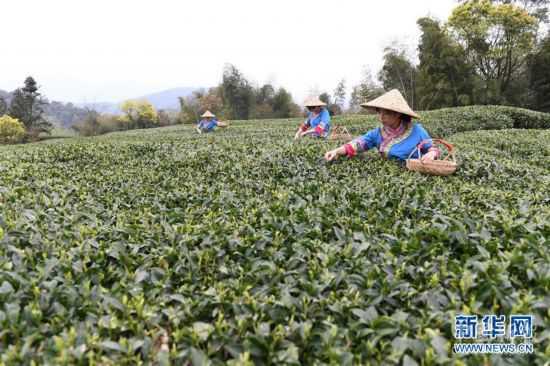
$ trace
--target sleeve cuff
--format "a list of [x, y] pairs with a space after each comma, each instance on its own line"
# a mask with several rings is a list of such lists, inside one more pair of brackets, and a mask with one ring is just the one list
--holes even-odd
[[345, 152], [348, 157], [352, 157], [356, 155], [356, 151], [352, 145], [348, 143], [344, 145]]
[[302, 124], [301, 129], [300, 127], [301, 131], [306, 131], [308, 128], [306, 124]]

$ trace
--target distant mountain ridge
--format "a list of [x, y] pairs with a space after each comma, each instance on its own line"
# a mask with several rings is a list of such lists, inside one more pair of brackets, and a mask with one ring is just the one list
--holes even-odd
[[189, 87], [180, 87], [166, 90], [155, 93], [149, 94], [135, 99], [146, 99], [158, 109], [179, 109], [180, 107], [178, 97], [185, 97], [191, 95], [193, 91], [199, 90], [203, 88]]
[[[120, 114], [120, 105], [124, 100], [122, 100], [119, 103], [111, 102], [77, 103], [51, 101], [44, 107], [45, 113], [54, 124], [65, 127], [69, 127], [73, 124], [82, 120], [86, 114], [86, 109], [91, 109], [101, 113], [116, 114]], [[158, 110], [180, 110], [178, 97], [185, 97], [191, 95], [193, 91], [203, 89], [198, 87], [181, 87], [169, 89], [135, 98], [129, 98], [125, 100], [132, 100], [136, 99], [149, 101]], [[0, 97], [2, 97], [9, 103], [12, 93], [0, 89]]]
[[0, 97], [6, 100], [7, 102], [11, 97], [11, 93], [8, 92], [0, 89]]
[[[66, 103], [48, 100], [47, 97], [42, 95], [45, 99], [46, 104], [43, 105], [44, 117], [55, 126], [60, 127], [68, 128], [74, 124], [83, 120], [87, 114], [87, 110], [79, 107], [72, 103]], [[9, 106], [13, 97], [13, 92], [7, 92], [0, 89], [0, 98], [3, 98], [7, 104]]]
[[119, 106], [126, 100], [147, 100], [158, 110], [162, 109], [165, 110], [179, 110], [180, 107], [178, 97], [185, 97], [191, 95], [193, 91], [203, 89], [198, 87], [181, 87], [164, 90], [159, 92], [133, 98], [128, 98], [117, 103], [113, 102], [78, 103], [76, 104], [80, 107], [92, 109], [100, 113], [120, 114], [120, 110]]

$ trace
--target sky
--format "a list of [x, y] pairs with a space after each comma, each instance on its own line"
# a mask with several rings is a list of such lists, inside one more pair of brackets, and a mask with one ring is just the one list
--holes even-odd
[[394, 42], [406, 45], [414, 55], [420, 34], [416, 22], [419, 17], [428, 16], [445, 21], [457, 4], [456, 0], [398, 0], [376, 1], [275, 0], [247, 1], [197, 0], [193, 1], [173, 0], [92, 0], [0, 0], [2, 4], [0, 27], [2, 55], [0, 59], [0, 89], [11, 91], [21, 86], [27, 76], [32, 75], [41, 87], [41, 91], [48, 99], [76, 103], [116, 102], [176, 87], [210, 87], [220, 84], [225, 63], [232, 63], [253, 83], [259, 85], [269, 82], [287, 88], [299, 104], [312, 92], [333, 92], [339, 80], [345, 79], [348, 91], [361, 80], [365, 68], [376, 74], [382, 65], [383, 48]]

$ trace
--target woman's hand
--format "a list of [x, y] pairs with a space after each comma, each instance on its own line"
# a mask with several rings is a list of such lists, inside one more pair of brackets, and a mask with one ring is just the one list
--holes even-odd
[[430, 151], [423, 156], [422, 156], [421, 160], [426, 161], [430, 160], [434, 160], [437, 156], [437, 151]]
[[336, 149], [326, 152], [324, 156], [325, 160], [329, 162], [338, 158], [339, 154], [338, 153], [338, 149]]
[[300, 138], [301, 136], [302, 138], [301, 130], [299, 129], [296, 133], [294, 139], [296, 140]]

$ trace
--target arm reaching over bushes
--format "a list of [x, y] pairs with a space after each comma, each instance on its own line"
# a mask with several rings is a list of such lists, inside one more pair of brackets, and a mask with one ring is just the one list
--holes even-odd
[[400, 93], [395, 89], [362, 106], [376, 111], [382, 126], [369, 131], [364, 135], [336, 149], [330, 151], [325, 154], [325, 160], [331, 161], [342, 155], [353, 157], [358, 153], [376, 147], [382, 157], [404, 161], [409, 157], [418, 158], [418, 150], [423, 153], [422, 160], [431, 160], [436, 158], [440, 152], [432, 145], [430, 136], [420, 123], [413, 123], [412, 118], [418, 116], [409, 106]]

